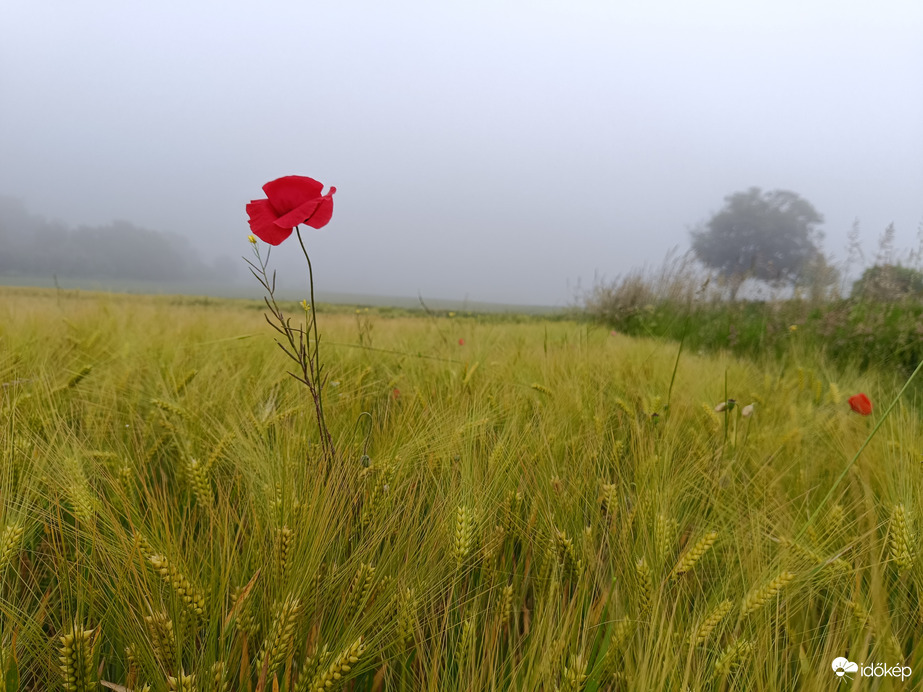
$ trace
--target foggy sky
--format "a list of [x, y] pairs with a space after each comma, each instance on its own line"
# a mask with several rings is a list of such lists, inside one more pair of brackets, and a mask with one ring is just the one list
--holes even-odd
[[[725, 195], [754, 186], [795, 190], [825, 215], [826, 250], [844, 258], [847, 231], [858, 216], [867, 252], [892, 220], [901, 246], [916, 246], [923, 206], [923, 2], [712, 1], [428, 2], [126, 2], [7, 0], [0, 9], [0, 194], [21, 197], [32, 211], [76, 226], [120, 220], [188, 236], [205, 256], [248, 254], [245, 203], [261, 196], [262, 183], [285, 174], [307, 175], [338, 188], [332, 224], [307, 234], [319, 286], [329, 291], [545, 304], [566, 304], [578, 280], [588, 285], [597, 273], [611, 277], [640, 265], [657, 265], [672, 247], [689, 248], [689, 228], [721, 208]], [[281, 272], [300, 272], [295, 243], [285, 243], [274, 254]]]

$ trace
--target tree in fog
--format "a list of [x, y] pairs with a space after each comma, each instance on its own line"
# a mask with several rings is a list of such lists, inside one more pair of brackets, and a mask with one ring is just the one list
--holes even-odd
[[824, 217], [807, 201], [792, 191], [778, 190], [764, 192], [759, 188], [753, 187], [746, 191], [737, 192], [726, 197], [724, 207], [708, 221], [692, 231], [692, 247], [695, 254], [704, 265], [716, 271], [729, 283], [733, 300], [745, 278], [754, 278], [768, 282], [793, 285], [817, 275], [819, 267], [827, 264], [819, 247], [823, 235], [818, 228]]
[[27, 277], [50, 277], [54, 275], [73, 278], [146, 280], [152, 281], [201, 280], [227, 279], [234, 276], [225, 260], [213, 267], [202, 262], [186, 239], [178, 235], [141, 228], [127, 221], [117, 221], [101, 226], [81, 226], [73, 230], [58, 222], [52, 222], [29, 212], [20, 199], [0, 196], [0, 275]]

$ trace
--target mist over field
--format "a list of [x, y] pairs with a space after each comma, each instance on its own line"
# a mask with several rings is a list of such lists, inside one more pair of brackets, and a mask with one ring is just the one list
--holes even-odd
[[474, 0], [467, 2], [176, 2], [7, 0], [0, 9], [0, 673], [4, 691], [270, 692], [790, 690], [923, 689], [923, 132], [923, 3], [806, 1]]
[[[657, 265], [671, 248], [689, 249], [689, 231], [720, 209], [726, 195], [751, 188], [793, 190], [823, 214], [824, 252], [840, 262], [855, 219], [868, 255], [885, 227], [894, 222], [896, 247], [914, 247], [923, 210], [923, 93], [918, 87], [923, 54], [923, 6], [898, 0], [862, 6], [828, 2], [730, 3], [473, 2], [448, 4], [346, 2], [322, 5], [284, 2], [166, 3], [141, 6], [98, 0], [73, 5], [13, 0], [0, 11], [4, 33], [0, 46], [0, 196], [59, 229], [39, 237], [0, 214], [0, 281], [113, 280], [118, 273], [137, 278], [163, 260], [161, 280], [168, 289], [187, 279], [233, 280], [258, 296], [239, 257], [248, 253], [245, 206], [268, 180], [287, 174], [307, 175], [338, 188], [332, 224], [307, 236], [324, 291], [562, 306], [598, 275], [614, 276], [643, 265]], [[299, 252], [285, 244], [274, 257], [283, 277], [299, 273]], [[30, 243], [41, 249], [37, 259], [14, 254]]]

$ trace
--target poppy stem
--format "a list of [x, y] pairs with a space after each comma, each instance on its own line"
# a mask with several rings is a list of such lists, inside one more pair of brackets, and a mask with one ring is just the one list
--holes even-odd
[[319, 357], [319, 338], [317, 328], [313, 272], [313, 268], [300, 231], [300, 226], [296, 226], [295, 230], [308, 267], [310, 298], [311, 324], [308, 328], [313, 330], [313, 358], [309, 354], [308, 359], [312, 369], [312, 377], [316, 391], [315, 398], [319, 430], [323, 449], [330, 462], [333, 462], [334, 452], [331, 437], [326, 425], [323, 407], [323, 382], [321, 378], [321, 367]]

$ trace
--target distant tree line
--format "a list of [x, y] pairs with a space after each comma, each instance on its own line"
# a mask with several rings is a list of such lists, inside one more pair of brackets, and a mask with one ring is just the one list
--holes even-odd
[[199, 258], [189, 243], [179, 235], [142, 228], [125, 221], [117, 221], [101, 226], [80, 226], [74, 229], [31, 213], [19, 199], [0, 196], [0, 275], [110, 279], [131, 279], [157, 281], [228, 279], [225, 261], [220, 267], [208, 265]]

